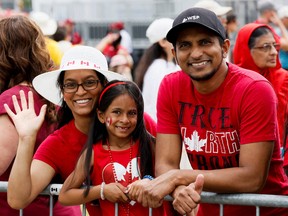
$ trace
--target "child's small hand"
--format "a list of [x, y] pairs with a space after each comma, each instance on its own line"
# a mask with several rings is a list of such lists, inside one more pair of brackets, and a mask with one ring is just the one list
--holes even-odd
[[134, 182], [129, 185], [128, 186], [126, 192], [130, 200], [136, 200], [141, 203], [142, 199], [141, 199], [142, 197], [143, 189], [149, 184], [151, 180], [147, 179], [143, 179]]
[[109, 201], [114, 203], [119, 202], [128, 202], [130, 201], [126, 194], [124, 193], [126, 189], [122, 184], [118, 183], [109, 183], [111, 184], [106, 184], [103, 191], [105, 199], [107, 199]]

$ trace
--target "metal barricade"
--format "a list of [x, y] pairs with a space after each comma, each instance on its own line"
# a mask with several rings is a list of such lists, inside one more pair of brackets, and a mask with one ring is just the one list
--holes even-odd
[[223, 206], [226, 205], [238, 205], [251, 206], [255, 206], [255, 214], [256, 216], [260, 216], [260, 207], [280, 207], [287, 208], [287, 212], [288, 210], [288, 196], [280, 195], [257, 194], [249, 194], [245, 193], [233, 194], [220, 194], [208, 192], [202, 192], [201, 197], [201, 203], [204, 203], [219, 204], [220, 212], [219, 216], [223, 216]]
[[[256, 194], [241, 193], [237, 194], [220, 194], [208, 192], [202, 192], [201, 197], [201, 203], [219, 204], [220, 212], [219, 216], [223, 216], [223, 209], [224, 205], [236, 205], [251, 206], [255, 206], [255, 215], [260, 216], [260, 207], [278, 207], [287, 208], [288, 212], [288, 196], [280, 195]], [[40, 195], [46, 195], [50, 196], [50, 206], [49, 204], [50, 211], [49, 216], [53, 216], [53, 196], [59, 195], [60, 190], [63, 184], [50, 184]], [[0, 181], [0, 192], [7, 192], [7, 188], [8, 184], [7, 182]], [[118, 216], [118, 205], [116, 202], [115, 207], [115, 216]], [[86, 208], [83, 204], [82, 216], [86, 216]], [[171, 201], [173, 200], [171, 196], [166, 196], [165, 199], [167, 201]], [[149, 212], [149, 216], [152, 216], [152, 210], [150, 207]], [[19, 216], [23, 216], [23, 211], [20, 210]]]

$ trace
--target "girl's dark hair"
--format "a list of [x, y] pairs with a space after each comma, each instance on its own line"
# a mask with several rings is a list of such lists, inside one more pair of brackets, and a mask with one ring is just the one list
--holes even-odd
[[[74, 119], [71, 109], [67, 106], [67, 103], [63, 100], [62, 99], [62, 103], [57, 113], [58, 124], [57, 128], [59, 128], [71, 121], [73, 119]], [[64, 79], [65, 71], [62, 71], [59, 76], [57, 81], [57, 85], [59, 88], [60, 89], [59, 93], [60, 95], [63, 90]], [[107, 82], [107, 81], [106, 77], [102, 74], [96, 71], [95, 71], [102, 86], [104, 86]]]
[[250, 50], [254, 47], [255, 47], [256, 41], [256, 39], [262, 36], [263, 35], [267, 35], [265, 34], [271, 33], [270, 29], [267, 29], [269, 28], [263, 26], [263, 27], [256, 28], [252, 33], [250, 37], [248, 42], [248, 46]]
[[155, 43], [149, 47], [144, 53], [140, 59], [134, 72], [134, 80], [135, 82], [142, 91], [143, 85], [143, 80], [146, 72], [148, 68], [152, 63], [154, 60], [162, 57], [165, 59], [167, 59], [167, 54], [164, 50], [160, 45], [159, 43]]
[[[105, 112], [108, 108], [114, 99], [123, 94], [127, 94], [133, 98], [136, 104], [137, 108], [137, 122], [136, 127], [132, 134], [132, 140], [134, 141], [139, 140], [139, 147], [137, 157], [140, 157], [140, 169], [139, 171], [141, 176], [154, 174], [153, 168], [152, 149], [155, 143], [155, 139], [146, 129], [144, 121], [144, 104], [141, 92], [137, 85], [130, 81], [121, 82], [116, 80], [108, 83], [104, 88], [99, 99], [98, 106], [99, 111]], [[91, 185], [90, 172], [90, 168], [93, 146], [96, 142], [102, 141], [102, 143], [106, 143], [108, 136], [105, 124], [102, 124], [98, 119], [95, 110], [95, 117], [90, 128], [89, 136], [84, 150], [86, 150], [84, 170], [87, 177], [85, 181], [87, 188], [84, 193], [85, 197], [89, 192], [89, 186]], [[94, 158], [98, 156], [94, 154]]]

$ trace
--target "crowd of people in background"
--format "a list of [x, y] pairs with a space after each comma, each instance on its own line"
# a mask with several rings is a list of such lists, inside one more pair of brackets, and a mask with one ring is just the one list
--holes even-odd
[[[252, 22], [240, 26], [235, 8], [224, 6], [213, 0], [199, 0], [196, 4], [173, 17], [158, 17], [149, 24], [145, 35], [150, 44], [136, 62], [133, 56], [133, 40], [122, 21], [111, 22], [107, 27], [106, 35], [95, 44], [88, 46], [75, 27], [76, 23], [71, 16], [59, 21], [41, 11], [17, 14], [10, 13], [0, 18], [0, 128], [2, 132], [0, 136], [0, 181], [9, 181], [8, 193], [0, 192], [0, 215], [19, 215], [18, 209], [24, 208], [24, 215], [40, 215], [49, 212], [47, 197], [39, 195], [51, 183], [65, 184], [53, 209], [55, 216], [81, 216], [80, 204], [87, 203], [88, 215], [114, 215], [114, 203], [119, 202], [119, 215], [148, 215], [146, 207], [155, 208], [154, 213], [160, 216], [171, 216], [176, 213], [196, 216], [219, 215], [219, 207], [212, 204], [199, 204], [202, 190], [219, 193], [256, 193], [288, 195], [288, 4], [276, 9], [272, 1], [260, 1], [258, 5], [258, 18]], [[223, 211], [228, 215], [256, 215], [253, 207], [225, 206]], [[288, 215], [286, 208], [261, 208], [261, 216]], [[167, 194], [173, 196], [174, 202], [162, 202]]]

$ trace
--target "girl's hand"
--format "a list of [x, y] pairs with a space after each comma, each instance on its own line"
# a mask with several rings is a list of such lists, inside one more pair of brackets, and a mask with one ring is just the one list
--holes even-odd
[[19, 104], [15, 95], [12, 96], [14, 107], [16, 113], [13, 113], [7, 104], [4, 104], [4, 107], [7, 113], [13, 121], [14, 124], [17, 131], [19, 135], [19, 137], [36, 136], [38, 131], [40, 128], [44, 120], [46, 111], [47, 105], [43, 105], [41, 108], [39, 115], [37, 116], [35, 112], [34, 105], [33, 93], [30, 91], [28, 93], [28, 104], [23, 90], [20, 90], [21, 107]]
[[134, 200], [138, 202], [141, 202], [140, 198], [142, 197], [143, 190], [148, 186], [151, 180], [147, 179], [143, 179], [134, 182], [129, 185], [128, 186], [126, 192], [130, 200]]
[[125, 192], [126, 189], [122, 184], [118, 183], [111, 183], [109, 184], [105, 184], [103, 192], [104, 194], [105, 199], [107, 199], [109, 201], [114, 203], [119, 202], [127, 202], [131, 201], [129, 199], [124, 192]]

